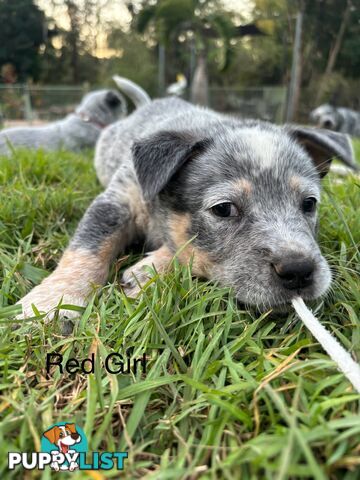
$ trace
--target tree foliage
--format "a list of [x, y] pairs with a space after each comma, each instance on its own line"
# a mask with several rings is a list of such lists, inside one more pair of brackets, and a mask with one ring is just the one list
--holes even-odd
[[171, 48], [178, 40], [179, 36], [184, 35], [194, 39], [198, 50], [222, 50], [218, 56], [220, 70], [226, 70], [230, 64], [232, 49], [230, 39], [238, 35], [235, 27], [234, 18], [231, 12], [225, 10], [221, 1], [217, 0], [158, 0], [153, 4], [149, 5], [147, 1], [143, 1], [139, 11], [134, 18], [134, 25], [140, 33], [144, 33], [153, 27], [152, 34], [158, 42]]
[[19, 80], [25, 79], [28, 75], [36, 79], [38, 76], [40, 68], [40, 59], [39, 52], [40, 46], [45, 43], [47, 32], [44, 13], [36, 6], [34, 0], [0, 0], [0, 66], [8, 63], [15, 66], [17, 74]]

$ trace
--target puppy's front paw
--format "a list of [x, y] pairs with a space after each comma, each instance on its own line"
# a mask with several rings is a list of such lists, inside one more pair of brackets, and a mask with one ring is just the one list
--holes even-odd
[[149, 272], [149, 267], [155, 268], [158, 273], [161, 273], [166, 271], [172, 259], [172, 255], [166, 246], [162, 246], [157, 250], [150, 253], [134, 265], [125, 270], [122, 277], [121, 284], [126, 295], [133, 298], [137, 296], [146, 282], [152, 277], [150, 270]]
[[[33, 305], [37, 308], [35, 309], [42, 314], [46, 314], [46, 320], [51, 320], [54, 316], [56, 311], [56, 307], [60, 304], [72, 305], [82, 307], [86, 305], [86, 300], [84, 296], [76, 292], [69, 292], [67, 288], [62, 284], [58, 284], [49, 282], [44, 282], [33, 289], [17, 303], [22, 305], [22, 313], [17, 316], [18, 319], [33, 317], [35, 316]], [[79, 316], [79, 311], [74, 310], [59, 309], [59, 317], [70, 319]]]
[[137, 297], [145, 283], [149, 280], [150, 276], [148, 269], [149, 265], [146, 257], [145, 259], [132, 266], [125, 270], [122, 276], [121, 280], [121, 284], [122, 288], [128, 297], [133, 298]]

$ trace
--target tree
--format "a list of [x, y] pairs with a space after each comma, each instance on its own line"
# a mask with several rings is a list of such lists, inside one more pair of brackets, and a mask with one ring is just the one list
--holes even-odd
[[45, 17], [44, 13], [35, 4], [33, 0], [18, 0], [15, 2], [12, 0], [0, 0], [0, 66], [6, 64], [12, 64], [16, 70], [18, 80], [25, 80], [29, 77], [37, 79], [40, 69], [39, 58], [39, 48], [47, 41], [47, 31]]
[[[270, 35], [261, 42], [262, 52], [258, 52], [258, 47], [253, 40], [251, 45], [253, 54], [252, 61], [248, 63], [246, 75], [241, 75], [242, 81], [264, 82], [265, 74], [272, 82], [281, 81], [286, 84], [288, 83], [294, 43], [297, 12], [301, 9], [303, 13], [303, 22], [302, 47], [299, 53], [299, 103], [298, 120], [308, 120], [308, 112], [319, 103], [331, 101], [336, 97], [338, 101], [351, 107], [356, 105], [356, 97], [360, 99], [356, 85], [360, 74], [360, 16], [359, 0], [291, 0], [254, 0], [253, 20]], [[277, 55], [275, 63], [271, 48], [273, 48]], [[258, 61], [261, 57], [267, 60], [265, 64]], [[282, 71], [281, 78], [278, 74]]]
[[81, 49], [82, 45], [80, 34], [81, 30], [81, 23], [79, 7], [77, 5], [73, 0], [65, 0], [65, 3], [70, 23], [70, 28], [65, 37], [67, 46], [69, 47], [70, 57], [70, 63], [72, 74], [72, 80], [76, 85], [79, 81], [80, 76], [79, 67], [79, 50]]
[[170, 48], [176, 41], [181, 36], [192, 44], [197, 54], [196, 65], [194, 74], [193, 99], [196, 103], [207, 103], [206, 95], [202, 95], [207, 90], [207, 58], [211, 50], [219, 50], [218, 58], [220, 58], [219, 66], [220, 70], [225, 71], [231, 63], [232, 50], [231, 39], [244, 34], [240, 27], [236, 27], [233, 19], [234, 15], [224, 9], [221, 0], [157, 0], [156, 3], [143, 2], [140, 10], [135, 17], [137, 28], [140, 33], [152, 30], [157, 41], [162, 47]]
[[156, 52], [154, 47], [142, 40], [137, 32], [131, 30], [125, 32], [116, 25], [111, 25], [107, 39], [108, 47], [114, 51], [115, 55], [108, 59], [102, 61], [102, 65], [101, 69], [104, 82], [108, 81], [113, 74], [118, 74], [134, 81], [140, 85], [152, 96], [156, 96], [157, 92], [156, 77]]

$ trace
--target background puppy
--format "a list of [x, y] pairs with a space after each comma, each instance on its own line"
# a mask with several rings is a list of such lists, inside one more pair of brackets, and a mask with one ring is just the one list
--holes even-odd
[[344, 108], [338, 108], [328, 104], [324, 104], [313, 110], [310, 114], [310, 120], [314, 123], [316, 123], [318, 127], [325, 128], [355, 136], [360, 136], [360, 113], [350, 109]]
[[[68, 248], [55, 271], [20, 301], [25, 316], [33, 316], [32, 303], [41, 311], [47, 312], [61, 301], [66, 304], [84, 305], [96, 286], [104, 284], [111, 263], [135, 238], [144, 236], [153, 253], [124, 273], [124, 282], [130, 293], [136, 293], [135, 275], [140, 281], [147, 280], [144, 265], [154, 265], [159, 272], [166, 269], [176, 251], [179, 261], [185, 264], [192, 260], [194, 274], [230, 286], [240, 301], [263, 309], [287, 305], [296, 294], [308, 299], [319, 297], [327, 291], [331, 280], [330, 269], [316, 242], [317, 204], [320, 200], [320, 180], [328, 171], [332, 158], [336, 156], [349, 166], [355, 167], [351, 144], [345, 135], [329, 131], [293, 126], [281, 127], [258, 121], [245, 121], [225, 116], [174, 98], [152, 101], [104, 131], [97, 145], [95, 164], [99, 178], [106, 190], [95, 199], [83, 217]], [[61, 312], [69, 317], [74, 316], [74, 311]]]
[[103, 128], [117, 120], [122, 116], [126, 116], [126, 102], [123, 96], [118, 92], [111, 90], [98, 90], [85, 95], [81, 103], [76, 109], [74, 113], [70, 114], [61, 121], [54, 122], [46, 126], [26, 127], [19, 127], [7, 129], [0, 132], [0, 154], [5, 155], [11, 153], [12, 147], [20, 147], [37, 149], [42, 148], [46, 150], [56, 150], [62, 148], [69, 150], [77, 151], [83, 148], [89, 148], [94, 146]]

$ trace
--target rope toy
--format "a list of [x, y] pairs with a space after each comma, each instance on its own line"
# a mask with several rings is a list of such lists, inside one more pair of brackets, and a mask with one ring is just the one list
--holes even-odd
[[337, 364], [339, 368], [349, 380], [357, 392], [360, 393], [360, 366], [340, 344], [323, 326], [307, 307], [301, 297], [297, 297], [292, 300], [292, 304], [296, 312], [305, 325], [332, 359]]

